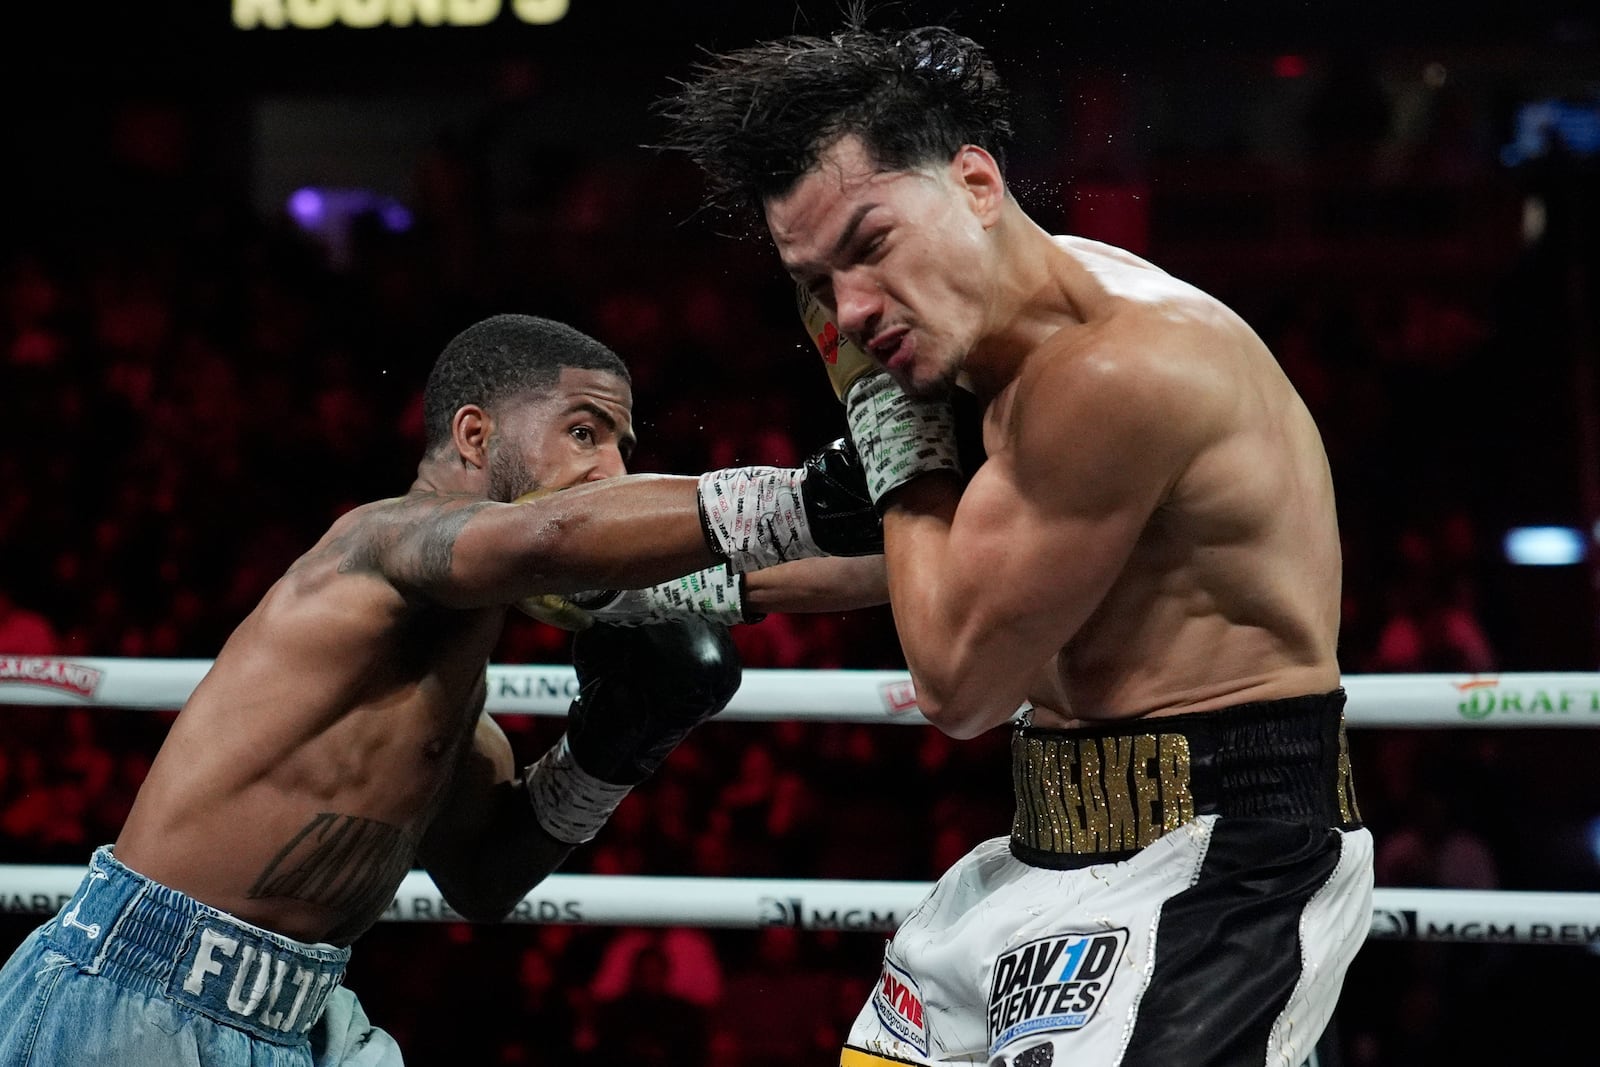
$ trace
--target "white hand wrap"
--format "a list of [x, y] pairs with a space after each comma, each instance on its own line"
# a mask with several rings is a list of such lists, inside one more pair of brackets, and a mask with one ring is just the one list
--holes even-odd
[[538, 822], [553, 837], [567, 844], [576, 845], [592, 840], [631, 789], [627, 786], [604, 782], [590, 775], [576, 764], [564, 733], [559, 742], [525, 772], [525, 787]]
[[922, 474], [946, 470], [960, 476], [952, 406], [949, 401], [914, 398], [903, 391], [886, 372], [859, 377], [851, 386], [845, 400], [847, 422], [866, 475], [868, 492], [877, 506], [886, 493]]
[[743, 610], [741, 576], [733, 573], [726, 565], [719, 565], [642, 589], [609, 591], [576, 594], [570, 598], [575, 605], [587, 611], [594, 621], [614, 625], [637, 626], [693, 617], [698, 617], [728, 625], [735, 625], [748, 621]]
[[700, 513], [708, 544], [727, 559], [729, 570], [736, 574], [772, 566], [785, 562], [824, 555], [813, 540], [801, 498], [802, 470], [770, 467], [746, 467], [710, 471], [699, 478]]

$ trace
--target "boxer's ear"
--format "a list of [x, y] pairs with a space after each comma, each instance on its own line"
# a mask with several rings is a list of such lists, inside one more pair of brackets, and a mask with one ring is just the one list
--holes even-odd
[[488, 465], [488, 450], [493, 428], [493, 417], [483, 408], [475, 404], [467, 404], [458, 409], [452, 420], [452, 438], [455, 449], [465, 465], [475, 469], [486, 469]]
[[951, 175], [965, 192], [975, 214], [986, 230], [998, 222], [1005, 199], [1005, 184], [999, 165], [992, 155], [981, 147], [969, 144], [961, 147], [951, 162]]

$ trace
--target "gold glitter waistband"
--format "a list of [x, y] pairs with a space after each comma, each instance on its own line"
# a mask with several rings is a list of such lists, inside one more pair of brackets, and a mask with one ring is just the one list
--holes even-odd
[[1016, 803], [1011, 850], [1025, 861], [1047, 866], [1077, 866], [1072, 857], [1106, 858], [1134, 853], [1200, 814], [1252, 815], [1348, 826], [1359, 825], [1342, 719], [1343, 691], [1250, 705], [1216, 712], [1146, 719], [1078, 730], [1048, 730], [1019, 725], [1012, 739], [1013, 785]]
[[1142, 848], [1195, 816], [1188, 738], [1181, 733], [1150, 733], [1118, 737], [1038, 737], [1018, 730], [1013, 739], [1013, 784], [1017, 802], [1012, 834], [1014, 842], [1049, 853], [1074, 855], [1132, 851]]

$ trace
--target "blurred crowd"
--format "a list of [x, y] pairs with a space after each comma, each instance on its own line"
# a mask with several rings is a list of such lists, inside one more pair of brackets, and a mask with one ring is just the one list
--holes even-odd
[[[331, 246], [217, 177], [201, 117], [169, 103], [145, 100], [108, 110], [60, 186], [41, 190], [0, 249], [0, 485], [0, 654], [209, 658], [284, 567], [350, 505], [405, 490], [420, 452], [420, 384], [441, 345], [477, 317], [510, 309], [565, 319], [610, 343], [632, 366], [641, 441], [634, 470], [686, 473], [737, 463], [790, 463], [843, 428], [824, 381], [806, 359], [781, 276], [764, 248], [688, 224], [696, 179], [669, 160], [573, 159], [520, 184], [502, 180], [539, 149], [492, 122], [443, 132], [419, 163], [407, 226], [358, 216]], [[1552, 493], [1569, 465], [1559, 307], [1543, 301], [1553, 268], [1519, 229], [1528, 193], [1444, 106], [1409, 156], [1386, 152], [1385, 129], [1358, 93], [1349, 107], [1307, 111], [1341, 179], [1318, 167], [1255, 178], [1221, 154], [1186, 169], [1079, 154], [1023, 192], [1042, 222], [1137, 246], [1227, 300], [1263, 335], [1320, 420], [1339, 487], [1347, 557], [1343, 664], [1349, 673], [1596, 668], [1581, 596], [1519, 585], [1497, 555], [1504, 507]], [[810, 1064], [829, 1063], [877, 973], [882, 938], [858, 932], [647, 930], [541, 925], [383, 924], [358, 943], [349, 983], [417, 1065]], [[1007, 832], [1010, 813], [1005, 731], [959, 744], [930, 729], [712, 723], [692, 736], [568, 868], [599, 873], [931, 879], [980, 839]], [[1360, 802], [1377, 838], [1380, 885], [1599, 890], [1589, 733], [1391, 730], [1352, 735]], [[1584, 950], [1378, 943], [1356, 961], [1336, 1023], [1349, 1065], [1497, 1062], [1501, 1046], [1561, 1053], [1582, 1027], [1548, 1018], [1567, 985], [1595, 986], [1600, 960]], [[5, 707], [0, 749], [0, 858], [76, 865], [116, 833], [172, 715]], [[891, 668], [902, 666], [887, 609], [849, 615], [771, 618], [735, 633], [748, 667]], [[1261, 200], [1286, 201], [1289, 221], [1251, 242], [1222, 240], [1161, 207], [1164, 189], [1191, 204], [1253, 187]], [[497, 662], [563, 662], [569, 636], [520, 617], [509, 624]], [[555, 740], [558, 720], [504, 721], [524, 762]], [[1538, 1035], [1486, 1034], [1461, 1020], [1487, 1006]], [[38, 919], [5, 915], [3, 951]], [[1541, 397], [1545, 414], [1515, 415], [1518, 402]], [[1486, 237], [1466, 252], [1439, 234]], [[1443, 216], [1421, 219], [1404, 205], [1427, 202]]]

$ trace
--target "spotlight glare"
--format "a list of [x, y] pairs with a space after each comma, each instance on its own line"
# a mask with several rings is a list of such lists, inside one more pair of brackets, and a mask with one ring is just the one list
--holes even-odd
[[1576, 528], [1561, 526], [1531, 526], [1512, 528], [1504, 537], [1504, 550], [1507, 561], [1515, 565], [1542, 566], [1560, 566], [1581, 563], [1587, 551], [1583, 536]]

